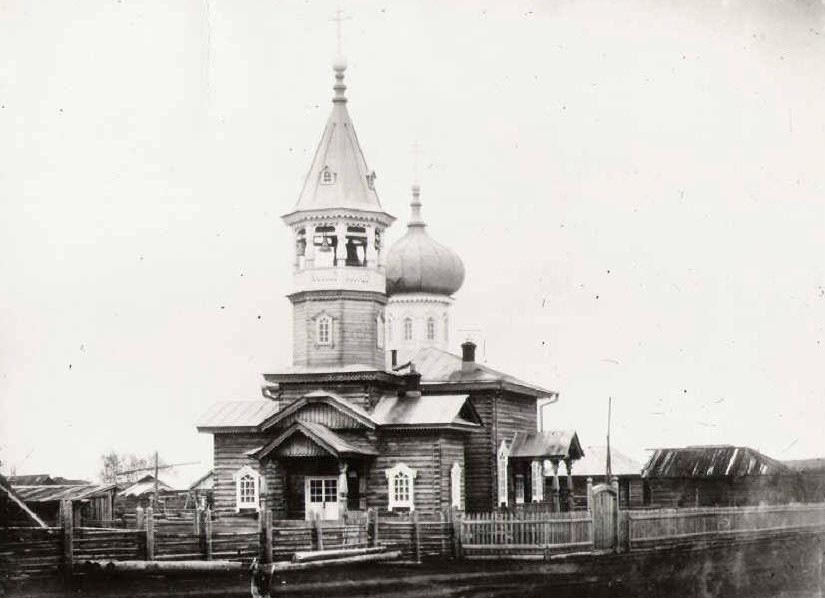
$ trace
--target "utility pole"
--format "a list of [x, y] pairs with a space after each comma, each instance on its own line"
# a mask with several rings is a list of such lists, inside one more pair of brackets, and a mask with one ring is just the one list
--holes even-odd
[[606, 484], [610, 484], [612, 471], [611, 460], [610, 430], [611, 426], [612, 398], [613, 397], [609, 397], [608, 406], [607, 433], [607, 440], [606, 463]]
[[158, 493], [159, 489], [158, 474], [159, 467], [158, 460], [158, 453], [156, 449], [154, 457], [154, 486], [153, 505], [153, 509], [157, 511], [158, 503]]

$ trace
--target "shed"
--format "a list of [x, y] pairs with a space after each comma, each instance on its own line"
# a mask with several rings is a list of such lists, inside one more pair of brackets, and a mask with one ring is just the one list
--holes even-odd
[[802, 500], [806, 502], [825, 502], [825, 458], [810, 458], [808, 459], [786, 460], [782, 462], [797, 474], [802, 491]]
[[785, 503], [800, 500], [801, 494], [797, 477], [788, 466], [749, 447], [725, 445], [654, 449], [642, 471], [644, 486], [643, 505], [653, 507], [707, 506], [726, 506]]
[[[20, 499], [45, 521], [53, 525], [58, 524], [61, 501], [71, 501], [73, 508], [74, 520], [77, 526], [82, 522], [88, 524], [106, 522], [113, 520], [116, 486], [112, 484], [96, 485], [81, 480], [82, 484], [14, 484], [13, 489]], [[12, 477], [18, 480], [22, 479], [26, 482], [32, 482], [24, 477]]]

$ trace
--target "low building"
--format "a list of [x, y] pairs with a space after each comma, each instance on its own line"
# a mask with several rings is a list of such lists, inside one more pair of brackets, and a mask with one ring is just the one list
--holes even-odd
[[10, 476], [9, 481], [18, 497], [25, 502], [27, 506], [48, 524], [55, 525], [59, 522], [60, 506], [62, 501], [71, 501], [75, 524], [108, 522], [113, 520], [116, 489], [114, 484], [97, 485], [81, 480], [68, 479], [46, 475]]
[[812, 459], [786, 460], [783, 462], [796, 473], [799, 478], [799, 484], [801, 488], [802, 497], [802, 501], [807, 502], [825, 502], [825, 458], [810, 458]]
[[802, 500], [802, 495], [796, 474], [786, 465], [751, 448], [728, 445], [711, 446], [692, 446], [681, 448], [663, 448], [654, 450], [642, 471], [643, 485], [643, 505], [649, 507], [733, 506], [788, 503]]

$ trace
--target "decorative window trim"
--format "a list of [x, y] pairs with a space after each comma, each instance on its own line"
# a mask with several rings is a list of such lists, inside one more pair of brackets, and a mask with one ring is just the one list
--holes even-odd
[[383, 349], [385, 346], [385, 327], [386, 325], [383, 313], [378, 313], [376, 317], [376, 334], [377, 336], [376, 341], [378, 349]]
[[414, 482], [417, 474], [417, 470], [410, 468], [404, 463], [400, 463], [392, 468], [386, 470], [386, 476], [388, 483], [388, 510], [391, 511], [396, 508], [407, 508], [412, 512], [414, 509]]
[[458, 462], [454, 462], [450, 470], [451, 492], [451, 507], [459, 509], [463, 509], [462, 495], [463, 479], [463, 468]]
[[436, 329], [436, 322], [434, 317], [431, 316], [426, 319], [426, 334], [427, 340], [431, 341], [436, 339], [437, 334]]
[[[333, 346], [334, 318], [326, 312], [322, 312], [314, 318], [315, 334], [315, 344], [318, 346]], [[325, 330], [323, 324], [327, 324], [326, 329]]]
[[[233, 474], [233, 478], [235, 482], [236, 506], [235, 511], [238, 512], [243, 509], [252, 509], [259, 510], [260, 502], [260, 477], [257, 471], [249, 465], [245, 465]], [[251, 498], [242, 497], [242, 487], [244, 479], [251, 476], [252, 494]]]
[[498, 505], [506, 507], [508, 504], [508, 472], [509, 448], [506, 441], [502, 441], [497, 453], [497, 485]]

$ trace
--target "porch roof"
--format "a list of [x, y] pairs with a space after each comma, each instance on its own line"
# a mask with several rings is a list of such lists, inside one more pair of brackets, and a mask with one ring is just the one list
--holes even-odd
[[559, 431], [523, 432], [516, 432], [512, 441], [509, 454], [511, 458], [530, 458], [569, 459], [576, 460], [584, 456], [576, 431], [566, 430]]
[[335, 432], [320, 423], [297, 421], [269, 443], [252, 454], [257, 459], [265, 458], [292, 437], [296, 434], [302, 434], [324, 450], [334, 456], [373, 456], [379, 454], [369, 439], [360, 434], [340, 431]]

